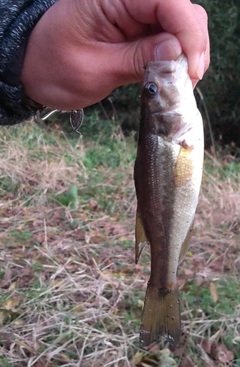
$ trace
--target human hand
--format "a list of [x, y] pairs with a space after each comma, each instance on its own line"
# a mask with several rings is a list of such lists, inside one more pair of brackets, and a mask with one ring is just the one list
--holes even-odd
[[209, 43], [207, 27], [207, 14], [201, 6], [192, 4], [189, 0], [152, 0], [148, 2], [140, 0], [58, 0], [43, 16], [33, 30], [29, 40], [21, 78], [26, 94], [34, 100], [51, 108], [66, 110], [78, 109], [95, 103], [107, 96], [113, 89], [121, 85], [141, 81], [144, 72], [143, 65], [152, 60], [176, 60], [183, 51], [188, 59], [190, 76], [194, 85], [201, 79], [209, 64]]

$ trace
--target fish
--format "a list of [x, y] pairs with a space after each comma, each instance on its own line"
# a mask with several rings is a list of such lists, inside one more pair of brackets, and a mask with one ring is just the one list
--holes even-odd
[[146, 244], [150, 245], [151, 263], [151, 272], [147, 287], [140, 330], [140, 346], [144, 348], [162, 339], [169, 343], [173, 348], [177, 346], [181, 333], [181, 324], [179, 294], [177, 279], [178, 266], [184, 259], [188, 249], [193, 229], [194, 217], [198, 202], [203, 170], [204, 143], [203, 124], [201, 115], [197, 107], [188, 70], [188, 64], [186, 55], [182, 54], [176, 61], [154, 61], [147, 63], [141, 93], [141, 114], [138, 138], [137, 154], [134, 169], [134, 177], [137, 201], [135, 236], [135, 262], [138, 262], [141, 252]]

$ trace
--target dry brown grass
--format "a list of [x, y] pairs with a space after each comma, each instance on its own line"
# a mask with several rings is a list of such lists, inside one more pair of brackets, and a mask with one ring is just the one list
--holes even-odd
[[[216, 286], [222, 277], [239, 280], [240, 270], [239, 235], [240, 223], [240, 202], [239, 181], [234, 177], [223, 181], [209, 173], [205, 173], [195, 224], [196, 228], [190, 251], [180, 270], [179, 285], [183, 295], [182, 310], [184, 337], [176, 359], [170, 359], [168, 349], [152, 351], [151, 355], [144, 358], [138, 347], [139, 329], [142, 304], [149, 274], [149, 255], [146, 249], [139, 264], [135, 266], [133, 243], [134, 235], [135, 199], [132, 175], [133, 161], [114, 168], [102, 167], [88, 171], [84, 164], [84, 155], [91, 145], [84, 139], [75, 142], [74, 148], [69, 138], [58, 132], [44, 132], [29, 124], [15, 129], [3, 129], [0, 133], [0, 177], [2, 184], [0, 188], [0, 290], [0, 323], [1, 327], [0, 350], [0, 366], [96, 367], [105, 366], [114, 367], [185, 366], [183, 360], [190, 355], [196, 366], [203, 366], [239, 366], [231, 358], [225, 363], [213, 358], [199, 341], [208, 339], [219, 344], [228, 331], [232, 332], [232, 346], [240, 345], [240, 304], [234, 306], [237, 310], [232, 314], [205, 314], [197, 292], [195, 305], [188, 296], [192, 281], [201, 290], [204, 286], [216, 300], [216, 306], [222, 294]], [[77, 185], [79, 190], [77, 207], [73, 208], [59, 204], [56, 200], [57, 195], [64, 194], [72, 185]], [[88, 190], [93, 175], [100, 172], [104, 180], [93, 185], [98, 190], [93, 198]], [[118, 179], [121, 169], [123, 173], [120, 183]], [[128, 149], [125, 141], [124, 151]]]

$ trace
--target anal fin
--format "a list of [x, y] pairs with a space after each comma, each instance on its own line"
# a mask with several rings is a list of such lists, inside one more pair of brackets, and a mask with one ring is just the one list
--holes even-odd
[[136, 217], [135, 236], [135, 263], [137, 264], [142, 251], [146, 244], [148, 244], [148, 241], [146, 237], [144, 228], [142, 222], [140, 214], [138, 208], [137, 210]]

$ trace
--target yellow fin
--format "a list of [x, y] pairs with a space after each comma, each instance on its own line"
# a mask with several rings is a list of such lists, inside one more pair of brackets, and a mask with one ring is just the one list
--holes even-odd
[[135, 236], [135, 263], [137, 264], [142, 251], [145, 246], [148, 242], [146, 237], [144, 228], [142, 222], [139, 212], [138, 208], [137, 211], [136, 217]]
[[142, 322], [140, 332], [140, 343], [141, 347], [146, 347], [152, 343], [159, 340], [160, 337], [164, 337], [172, 346], [176, 347], [179, 341], [181, 332], [180, 310], [178, 292], [177, 286], [172, 290], [168, 292], [166, 289], [166, 291], [160, 290], [156, 287], [148, 285], [145, 300], [145, 304], [142, 318]]
[[179, 264], [183, 261], [185, 257], [189, 247], [189, 245], [191, 238], [193, 230], [194, 222], [194, 218], [193, 220], [190, 227], [188, 232], [182, 245], [179, 257]]
[[183, 145], [180, 149], [178, 157], [176, 163], [174, 171], [174, 182], [177, 187], [179, 187], [185, 184], [191, 179], [193, 171], [192, 151], [192, 147], [185, 148]]

